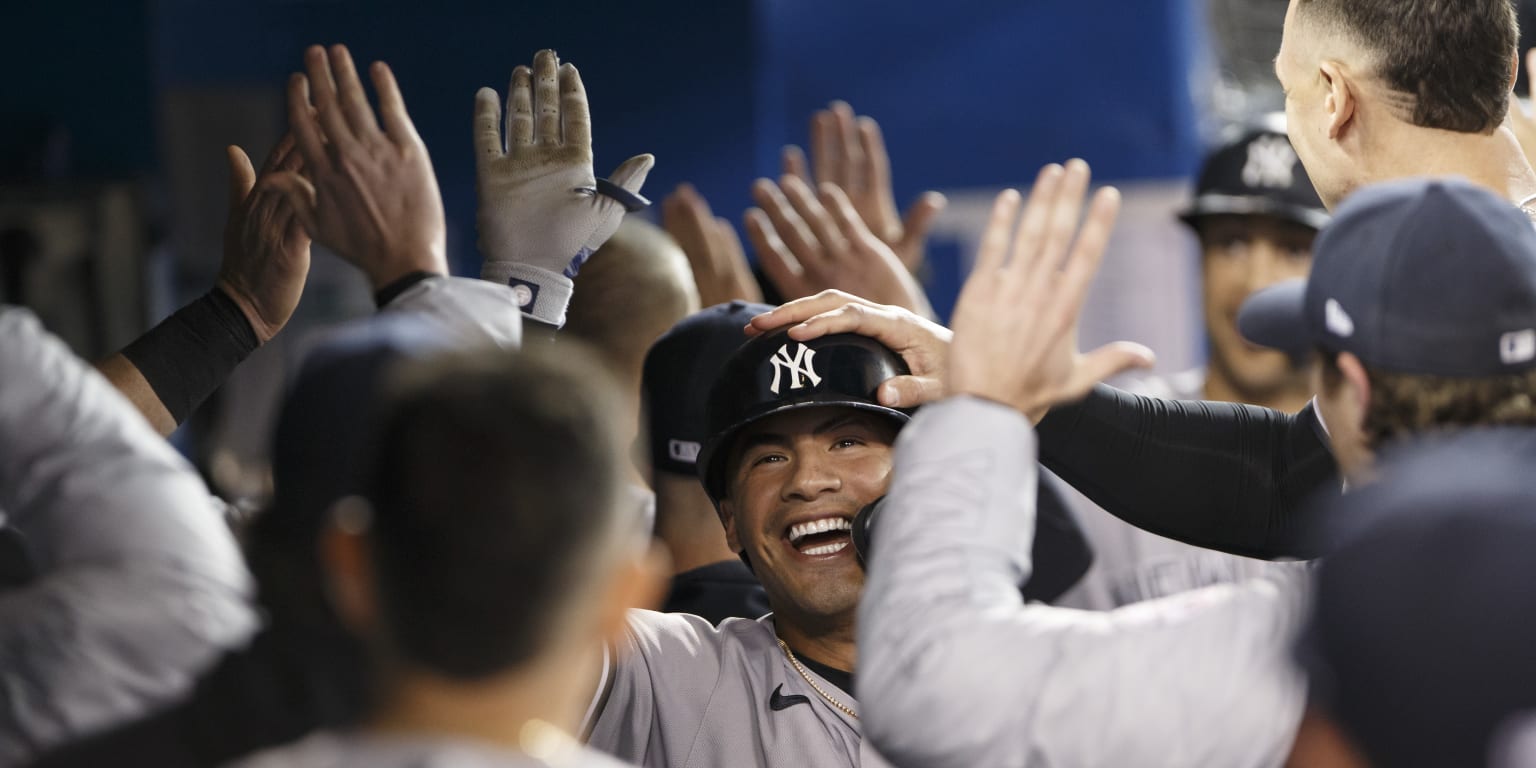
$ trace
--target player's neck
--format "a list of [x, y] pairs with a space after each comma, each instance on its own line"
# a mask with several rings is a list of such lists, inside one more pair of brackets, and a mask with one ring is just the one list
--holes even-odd
[[[543, 733], [553, 728], [568, 735], [577, 732], [585, 704], [581, 685], [570, 684], [582, 674], [564, 664], [534, 664], [483, 680], [464, 682], [418, 672], [393, 675], [393, 682], [385, 687], [381, 702], [365, 725], [368, 731], [390, 735], [461, 739], [519, 752], [527, 752], [529, 735]], [[545, 728], [525, 729], [528, 723], [547, 724]]]
[[778, 636], [798, 655], [808, 657], [824, 665], [849, 673], [855, 673], [856, 658], [855, 633], [852, 617], [812, 628], [776, 613], [775, 624]]
[[1404, 150], [1380, 153], [1389, 163], [1376, 174], [1380, 182], [1400, 178], [1432, 176], [1461, 176], [1516, 203], [1536, 195], [1536, 176], [1516, 138], [1508, 128], [1502, 127], [1487, 135], [1438, 130], [1399, 125], [1396, 132], [1388, 141]]
[[1312, 396], [1307, 375], [1297, 375], [1283, 385], [1267, 391], [1252, 391], [1241, 388], [1218, 366], [1213, 365], [1208, 369], [1202, 394], [1204, 400], [1223, 402], [1246, 403], [1289, 413], [1296, 413], [1311, 400]]

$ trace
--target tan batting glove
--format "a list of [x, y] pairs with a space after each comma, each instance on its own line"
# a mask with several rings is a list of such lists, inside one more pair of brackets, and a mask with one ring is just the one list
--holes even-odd
[[588, 100], [578, 72], [572, 64], [561, 65], [551, 50], [537, 53], [532, 68], [520, 66], [513, 70], [505, 117], [506, 134], [503, 138], [501, 105], [496, 91], [483, 87], [476, 95], [475, 136], [476, 141], [479, 245], [484, 257], [482, 279], [514, 287], [523, 315], [555, 327], [563, 325], [576, 273], [587, 258], [615, 232], [625, 212], [649, 205], [638, 193], [655, 161], [652, 155], [639, 155], [624, 162], [608, 180], [598, 180], [594, 173]]

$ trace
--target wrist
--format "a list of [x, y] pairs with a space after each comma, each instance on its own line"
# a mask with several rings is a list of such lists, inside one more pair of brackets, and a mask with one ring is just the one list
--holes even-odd
[[445, 249], [436, 244], [430, 246], [388, 253], [376, 262], [370, 264], [365, 271], [369, 279], [372, 289], [376, 294], [404, 279], [415, 274], [442, 275], [449, 275]]

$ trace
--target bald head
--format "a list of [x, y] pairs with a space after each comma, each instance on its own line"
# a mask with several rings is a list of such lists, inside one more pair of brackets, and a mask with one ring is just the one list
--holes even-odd
[[674, 241], [661, 229], [636, 217], [627, 217], [613, 236], [588, 261], [574, 280], [575, 287], [563, 333], [589, 344], [620, 378], [628, 393], [638, 391], [643, 359], [652, 342], [683, 318], [699, 309], [699, 300], [688, 259]]
[[1512, 63], [1518, 53], [1518, 26], [1511, 0], [1291, 0], [1298, 45], [1328, 58], [1339, 44], [1353, 50], [1356, 65], [1381, 80], [1404, 119], [1416, 126], [1465, 133], [1489, 134], [1505, 120], [1513, 76]]

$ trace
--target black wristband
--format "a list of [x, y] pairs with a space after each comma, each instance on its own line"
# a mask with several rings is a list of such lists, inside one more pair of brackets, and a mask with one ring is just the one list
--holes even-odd
[[122, 355], [137, 368], [178, 425], [225, 381], [236, 366], [261, 344], [240, 307], [222, 289], [216, 288], [182, 308], [124, 348]]
[[428, 278], [440, 276], [439, 273], [424, 271], [415, 271], [390, 283], [377, 291], [374, 296], [377, 309], [382, 309], [408, 290]]

